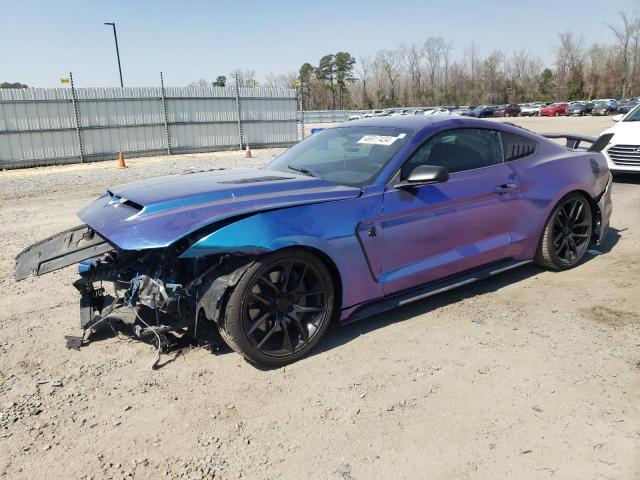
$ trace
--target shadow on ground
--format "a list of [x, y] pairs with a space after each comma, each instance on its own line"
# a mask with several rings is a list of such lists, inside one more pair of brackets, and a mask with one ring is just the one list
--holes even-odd
[[640, 173], [633, 174], [627, 173], [615, 173], [613, 176], [614, 185], [616, 183], [629, 184], [633, 184], [640, 185]]
[[[534, 277], [546, 270], [531, 264], [446, 292], [346, 325], [333, 324], [310, 356], [318, 355], [345, 344], [369, 332], [431, 312], [440, 308], [466, 299], [496, 291], [504, 287]], [[218, 355], [233, 352], [222, 341], [215, 329], [210, 328], [205, 332], [201, 331], [199, 335], [200, 341], [196, 342], [187, 336], [171, 338], [171, 344], [167, 345], [155, 368], [161, 368], [173, 362], [191, 348], [196, 347], [209, 349], [213, 354]], [[136, 336], [132, 326], [114, 317], [113, 321], [106, 324], [91, 334], [81, 348], [86, 348], [94, 343], [117, 337], [122, 339], [143, 341], [157, 349], [157, 339], [151, 336], [142, 339]], [[609, 253], [621, 239], [624, 230], [609, 228], [605, 241], [599, 246], [589, 250], [582, 263], [590, 262], [599, 256]], [[257, 366], [261, 370], [270, 370], [272, 368]], [[563, 272], [553, 272], [561, 275]]]

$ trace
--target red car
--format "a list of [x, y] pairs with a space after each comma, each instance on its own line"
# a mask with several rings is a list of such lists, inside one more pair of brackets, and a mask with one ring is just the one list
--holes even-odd
[[551, 116], [566, 115], [566, 112], [569, 107], [569, 103], [554, 103], [540, 110], [540, 116]]
[[494, 115], [496, 117], [505, 117], [520, 116], [521, 112], [521, 107], [517, 104], [510, 104], [506, 105], [501, 105], [495, 110]]

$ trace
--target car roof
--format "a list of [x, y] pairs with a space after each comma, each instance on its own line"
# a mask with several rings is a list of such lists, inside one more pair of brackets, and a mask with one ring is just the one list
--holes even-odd
[[[379, 127], [397, 128], [418, 131], [428, 127], [431, 127], [442, 122], [446, 122], [451, 117], [429, 116], [423, 116], [418, 115], [414, 116], [379, 117], [368, 118], [352, 121], [347, 124], [339, 125], [342, 127], [358, 126]], [[454, 117], [456, 118], [463, 119], [463, 117]]]
[[380, 127], [395, 128], [407, 130], [411, 130], [415, 132], [426, 130], [444, 130], [450, 128], [489, 128], [489, 129], [506, 131], [527, 136], [534, 136], [539, 137], [535, 133], [516, 125], [505, 122], [499, 122], [483, 119], [472, 118], [454, 114], [449, 116], [439, 115], [424, 115], [387, 117], [373, 117], [352, 121], [338, 125], [334, 128], [344, 128], [360, 126], [371, 127]]

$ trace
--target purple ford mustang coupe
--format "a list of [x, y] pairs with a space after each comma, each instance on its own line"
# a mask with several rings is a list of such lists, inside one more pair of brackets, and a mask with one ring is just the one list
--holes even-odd
[[[278, 366], [300, 359], [316, 345], [331, 321], [350, 322], [532, 262], [558, 271], [578, 265], [590, 244], [603, 241], [611, 213], [611, 176], [601, 150], [609, 140], [565, 135], [567, 147], [511, 124], [459, 117], [404, 117], [366, 119], [321, 131], [276, 157], [265, 169], [197, 172], [150, 179], [108, 190], [78, 213], [84, 224], [26, 248], [16, 259], [17, 280], [79, 263], [80, 318], [85, 332], [126, 309], [134, 313], [128, 321], [137, 335], [155, 339], [159, 348], [177, 334], [220, 336], [233, 349], [255, 364]], [[592, 144], [589, 148], [579, 146], [583, 140]]]

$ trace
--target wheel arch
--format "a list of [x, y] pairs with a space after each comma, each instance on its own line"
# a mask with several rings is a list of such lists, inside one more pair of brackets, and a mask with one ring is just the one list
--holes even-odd
[[334, 321], [337, 317], [337, 312], [340, 311], [342, 305], [343, 291], [343, 283], [342, 276], [334, 260], [325, 252], [315, 247], [301, 244], [281, 248], [277, 251], [292, 249], [290, 250], [297, 249], [306, 251], [318, 257], [327, 268], [335, 287], [334, 292], [335, 299], [334, 304]]
[[591, 210], [593, 223], [592, 236], [592, 240], [597, 238], [596, 229], [595, 227], [599, 224], [602, 217], [598, 203], [598, 198], [593, 197], [585, 190], [580, 188], [576, 188], [565, 193], [557, 200], [550, 212], [547, 218], [548, 219], [557, 205], [567, 196], [571, 194], [576, 193], [580, 194], [586, 198], [590, 206]]
[[334, 285], [334, 319], [338, 318], [337, 313], [342, 309], [343, 289], [343, 280], [339, 268], [330, 255], [320, 249], [313, 246], [301, 244], [292, 244], [254, 254], [241, 255], [234, 258], [234, 266], [226, 269], [221, 276], [211, 278], [203, 284], [199, 295], [200, 299], [196, 308], [196, 315], [203, 311], [207, 317], [212, 320], [218, 325], [226, 306], [226, 302], [230, 293], [236, 286], [239, 280], [251, 264], [260, 257], [277, 252], [302, 250], [312, 254], [318, 258], [327, 269]]

